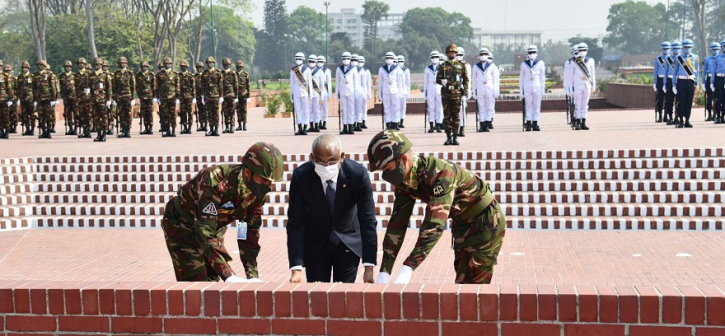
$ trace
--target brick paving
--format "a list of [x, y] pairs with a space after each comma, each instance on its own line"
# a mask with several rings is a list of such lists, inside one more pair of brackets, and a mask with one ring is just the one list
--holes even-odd
[[[507, 232], [493, 283], [501, 285], [576, 285], [635, 286], [693, 286], [725, 284], [725, 264], [721, 261], [725, 252], [725, 232], [633, 232], [529, 230], [511, 230]], [[38, 229], [0, 233], [0, 280], [83, 281], [174, 281], [171, 262], [165, 247], [161, 230], [87, 229]], [[286, 254], [286, 235], [283, 229], [268, 229], [261, 233], [260, 275], [263, 280], [274, 282], [286, 282], [289, 276]], [[429, 257], [414, 274], [412, 282], [429, 283], [453, 283], [452, 256], [449, 231], [445, 231], [443, 236]], [[226, 236], [227, 246], [234, 258], [232, 265], [234, 270], [241, 273], [243, 269], [238, 257], [234, 234], [231, 229]], [[416, 231], [410, 230], [400, 254], [407, 257], [416, 239]], [[396, 263], [395, 272], [399, 271], [401, 262]], [[384, 231], [379, 232], [380, 242]]]

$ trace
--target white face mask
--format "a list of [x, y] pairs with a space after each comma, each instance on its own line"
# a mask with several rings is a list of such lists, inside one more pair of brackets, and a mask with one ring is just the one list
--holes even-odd
[[478, 58], [482, 61], [485, 62], [488, 60], [488, 56], [482, 55]]
[[679, 55], [681, 50], [682, 49], [672, 49], [674, 55]]
[[342, 63], [344, 64], [342, 65], [348, 65], [350, 64], [350, 60], [348, 59], [343, 59]]
[[537, 59], [537, 54], [533, 53], [535, 54], [528, 54], [528, 56], [529, 60], [533, 60]]
[[363, 62], [359, 62], [358, 66], [361, 68], [363, 68], [365, 63]]
[[402, 66], [401, 67], [405, 65], [405, 62], [398, 62], [398, 66]]
[[317, 64], [316, 64], [318, 68], [322, 68], [324, 65], [325, 64], [321, 62], [317, 62]]
[[393, 64], [393, 60], [391, 59], [385, 59], [385, 61], [387, 65], [391, 65]]
[[353, 67], [357, 67], [359, 63], [358, 61], [352, 61], [351, 63]]
[[432, 64], [435, 65], [439, 64], [439, 58], [432, 58], [431, 61]]
[[323, 182], [330, 180], [336, 182], [338, 177], [339, 171], [339, 165], [337, 164], [329, 166], [323, 166], [315, 163], [315, 171]]
[[298, 65], [300, 65], [304, 62], [301, 60], [295, 60], [295, 64]]
[[588, 52], [586, 51], [579, 51], [578, 56], [580, 58], [584, 58], [586, 57]]
[[308, 66], [310, 67], [314, 67], [316, 66], [316, 62], [308, 62]]
[[662, 52], [663, 55], [668, 55], [670, 53], [670, 49], [663, 49]]
[[493, 61], [494, 60], [490, 58], [488, 59], [487, 60], [488, 63], [492, 63]]
[[715, 56], [717, 55], [719, 51], [715, 49], [716, 50], [711, 50], [712, 55]]
[[456, 60], [461, 61], [462, 61], [464, 56], [460, 55], [457, 55], [456, 58]]

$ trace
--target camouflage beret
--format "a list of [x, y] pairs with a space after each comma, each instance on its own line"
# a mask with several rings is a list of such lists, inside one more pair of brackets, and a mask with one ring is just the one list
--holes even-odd
[[258, 142], [250, 147], [242, 159], [244, 166], [254, 173], [268, 180], [274, 181], [278, 182], [282, 180], [284, 168], [284, 161], [281, 152], [272, 143]]
[[147, 61], [143, 61], [145, 62], [142, 62], [141, 67], [150, 67], [149, 63]]
[[242, 60], [238, 60], [236, 63], [237, 66], [244, 66], [244, 62]]
[[189, 62], [185, 60], [182, 60], [180, 63], [180, 67], [189, 67]]
[[64, 61], [63, 65], [64, 67], [71, 66], [71, 67], [73, 66], [71, 61], [69, 60], [65, 60], [67, 61]]
[[30, 68], [30, 66], [28, 62], [26, 61], [24, 61], [21, 66], [21, 68]]
[[103, 60], [102, 65], [102, 66], [106, 67], [110, 67], [109, 62], [107, 60]]
[[103, 61], [102, 58], [98, 57], [96, 57], [93, 62], [93, 65], [102, 65]]
[[454, 44], [451, 44], [447, 46], [445, 51], [446, 53], [453, 52], [457, 52], [458, 47]]
[[387, 131], [382, 131], [375, 135], [368, 146], [367, 155], [369, 163], [369, 170], [372, 172], [381, 169], [389, 163], [406, 153], [412, 146], [412, 144], [404, 134], [395, 130], [385, 130]]
[[216, 63], [215, 59], [213, 58], [215, 57], [210, 56], [206, 59], [206, 63]]
[[86, 59], [82, 57], [80, 57], [79, 59], [78, 57], [77, 64], [86, 64]]
[[163, 62], [159, 62], [157, 66], [159, 68], [157, 69], [162, 69], [164, 68], [164, 64]]
[[205, 67], [204, 66], [204, 63], [200, 62], [197, 62], [196, 64], [196, 68], [202, 67], [201, 68]]
[[172, 59], [170, 57], [166, 57], [163, 59], [163, 63], [165, 64], [169, 64], [173, 63]]
[[127, 64], [128, 62], [126, 58], [127, 57], [121, 57], [118, 61], [119, 64], [125, 63]]
[[12, 65], [10, 64], [6, 64], [4, 67], [4, 71], [12, 71]]
[[231, 65], [231, 59], [229, 58], [224, 58], [222, 62], [223, 65]]
[[36, 66], [43, 65], [41, 66], [48, 67], [48, 64], [43, 60], [39, 60], [36, 62]]

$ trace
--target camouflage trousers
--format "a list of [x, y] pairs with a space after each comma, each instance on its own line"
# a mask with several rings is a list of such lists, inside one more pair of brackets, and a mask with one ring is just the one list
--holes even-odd
[[113, 128], [115, 123], [117, 120], [117, 110], [116, 106], [112, 105], [110, 107], [106, 109], [106, 110], [108, 117], [108, 126], [109, 128]]
[[52, 103], [49, 101], [38, 102], [37, 108], [38, 118], [38, 128], [43, 129], [49, 129], [53, 128], [54, 124], [54, 108], [50, 104]]
[[9, 126], [17, 126], [19, 120], [18, 115], [19, 117], [19, 110], [18, 112], [19, 107], [18, 105], [14, 103], [9, 109], [8, 116], [9, 114]]
[[140, 115], [143, 121], [143, 125], [146, 127], [153, 127], [153, 99], [140, 99]]
[[207, 121], [209, 126], [219, 126], [219, 105], [218, 98], [210, 98], [206, 100], [206, 105], [205, 105]]
[[498, 202], [494, 201], [485, 210], [482, 215], [466, 223], [453, 223], [452, 230], [454, 253], [454, 268], [456, 272], [455, 282], [459, 284], [490, 284], [493, 276], [494, 267], [497, 263], [497, 257], [501, 249], [507, 224], [502, 210]]
[[234, 98], [225, 98], [225, 99], [222, 106], [222, 112], [224, 116], [224, 120], [226, 124], [234, 124], [235, 116], [235, 111]]
[[91, 123], [93, 116], [93, 103], [89, 99], [85, 101], [79, 101], [77, 105], [78, 125], [81, 127], [90, 131], [91, 127]]
[[453, 132], [457, 132], [460, 126], [460, 119], [461, 97], [457, 95], [453, 96], [444, 95], [442, 98], [444, 117], [444, 125], [446, 133]]
[[168, 127], [176, 127], [177, 123], [176, 122], [176, 108], [175, 99], [162, 99], [160, 102], [159, 107], [161, 122], [164, 125]]
[[180, 124], [183, 126], [190, 126], [193, 122], [193, 111], [192, 97], [187, 99], [180, 99]]
[[10, 127], [10, 115], [9, 117], [10, 110], [15, 108], [14, 104], [11, 106], [7, 106], [7, 101], [0, 101], [0, 129], [6, 129]]
[[134, 99], [130, 97], [123, 98], [117, 98], [117, 120], [122, 131], [130, 130], [131, 125], [132, 121], [131, 108], [131, 101]]
[[204, 104], [202, 104], [202, 100], [201, 97], [197, 97], [196, 107], [197, 109], [197, 121], [201, 124], [203, 124], [207, 122], [207, 115]]
[[[207, 260], [201, 247], [194, 229], [193, 220], [187, 220], [182, 217], [175, 215], [173, 198], [166, 206], [164, 217], [161, 225], [164, 232], [165, 240], [172, 262], [176, 279], [178, 281], [217, 281], [221, 280], [220, 276]], [[226, 226], [217, 232], [222, 245], [224, 245], [224, 235], [226, 232]], [[233, 259], [228, 254], [223, 257], [228, 262]]]
[[70, 127], [79, 126], [79, 121], [77, 115], [77, 104], [75, 99], [71, 98], [64, 97], [63, 102], [65, 124]]
[[247, 98], [240, 98], [238, 103], [237, 104], [237, 117], [239, 122], [247, 122]]
[[93, 122], [96, 128], [99, 132], [103, 130], [103, 131], [107, 130], [108, 126], [108, 115], [107, 111], [106, 102], [93, 102]]
[[35, 107], [33, 106], [33, 102], [21, 101], [20, 110], [22, 124], [31, 127], [35, 127], [35, 122], [37, 119], [35, 112]]

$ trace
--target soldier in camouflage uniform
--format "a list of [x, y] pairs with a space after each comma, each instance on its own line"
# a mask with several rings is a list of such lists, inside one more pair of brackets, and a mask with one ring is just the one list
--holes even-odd
[[65, 135], [77, 135], [78, 120], [77, 115], [77, 103], [75, 85], [75, 76], [72, 70], [72, 63], [70, 60], [66, 60], [63, 65], [65, 70], [58, 76], [59, 88], [64, 110], [63, 115], [65, 120], [65, 124], [67, 128]]
[[427, 205], [424, 219], [420, 226], [418, 239], [413, 250], [407, 259], [395, 283], [409, 283], [413, 270], [419, 266], [430, 253], [441, 236], [448, 218], [452, 219], [451, 227], [455, 259], [456, 283], [490, 283], [493, 275], [493, 269], [505, 235], [506, 223], [503, 212], [489, 187], [478, 175], [463, 168], [458, 164], [433, 157], [416, 156], [411, 150], [412, 143], [396, 129], [379, 132], [371, 141], [367, 152], [370, 171], [382, 170], [382, 179], [395, 186], [395, 200], [383, 244], [383, 255], [378, 283], [387, 283], [399, 251], [403, 243], [416, 200], [420, 200]]
[[140, 116], [143, 121], [144, 129], [140, 134], [145, 135], [149, 135], [153, 134], [153, 106], [156, 101], [154, 94], [156, 87], [156, 78], [153, 72], [149, 71], [149, 63], [144, 61], [141, 65], [141, 70], [136, 75], [136, 93], [139, 98], [140, 106]]
[[106, 74], [102, 68], [103, 60], [99, 57], [94, 60], [93, 66], [94, 64], [95, 71], [91, 73], [90, 80], [91, 78], [92, 87], [91, 94], [92, 94], [94, 117], [94, 125], [96, 126], [98, 134], [94, 141], [95, 142], [105, 142], [108, 126], [108, 109], [111, 106], [113, 94], [112, 89], [112, 79], [110, 74]]
[[238, 82], [239, 88], [237, 96], [239, 100], [237, 104], [237, 120], [238, 124], [237, 131], [247, 131], [247, 106], [248, 100], [250, 96], [250, 78], [249, 73], [243, 70], [244, 66], [244, 62], [238, 59], [236, 66], [237, 70]]
[[93, 85], [91, 79], [92, 72], [88, 71], [86, 67], [87, 65], [85, 58], [78, 58], [77, 63], [79, 70], [74, 76], [77, 103], [78, 119], [77, 125], [82, 128], [82, 132], [78, 131], [78, 138], [91, 138], [91, 122], [93, 115], [93, 104], [92, 87]]
[[[5, 65], [5, 71], [0, 74], [0, 139], [7, 139], [11, 129], [10, 118], [10, 110], [15, 108], [15, 95], [14, 91], [15, 79], [12, 75], [12, 68], [10, 64]], [[0, 65], [2, 65], [2, 61], [0, 61]]]
[[234, 125], [235, 105], [238, 101], [237, 95], [239, 89], [237, 73], [231, 70], [231, 59], [225, 58], [222, 63], [224, 70], [222, 70], [223, 82], [223, 92], [222, 90], [223, 101], [222, 112], [224, 116], [225, 126], [223, 133], [234, 133]]
[[180, 107], [181, 125], [183, 129], [179, 134], [191, 134], [191, 127], [193, 123], [193, 116], [192, 111], [193, 107], [196, 103], [196, 85], [194, 75], [188, 71], [189, 67], [188, 61], [184, 60], [180, 62], [180, 73], [178, 74], [180, 83], [180, 98], [181, 102]]
[[48, 67], [47, 63], [43, 60], [38, 60], [37, 65], [38, 70], [34, 75], [33, 87], [34, 105], [36, 105], [39, 120], [38, 127], [41, 133], [38, 138], [51, 138], [51, 131], [54, 126], [55, 113], [54, 108], [57, 103], [58, 92], [57, 91], [58, 86], [56, 77]]
[[17, 132], [16, 128], [18, 123], [18, 115], [19, 103], [16, 101], [17, 97], [15, 93], [16, 88], [17, 84], [16, 78], [12, 74], [13, 70], [11, 64], [6, 64], [4, 67], [4, 73], [12, 82], [13, 87], [12, 104], [8, 108], [8, 117], [9, 119], [8, 130], [5, 132], [11, 134], [16, 134]]
[[223, 77], [221, 71], [215, 69], [215, 59], [211, 56], [206, 59], [207, 69], [201, 74], [202, 90], [202, 103], [205, 107], [207, 120], [210, 129], [206, 136], [219, 136], [218, 130], [219, 122], [219, 105], [224, 99], [221, 95], [223, 81]]
[[179, 189], [177, 195], [167, 203], [162, 224], [168, 249], [172, 260], [177, 281], [210, 281], [243, 282], [241, 278], [236, 276], [228, 262], [232, 260], [224, 245], [223, 237], [228, 224], [238, 220], [237, 238], [241, 261], [245, 268], [246, 278], [258, 280], [257, 259], [260, 249], [259, 244], [262, 208], [271, 183], [282, 181], [284, 165], [281, 153], [273, 144], [260, 142], [251, 146], [244, 156], [241, 164], [212, 166], [204, 169]]
[[30, 66], [27, 61], [22, 63], [21, 67], [22, 71], [20, 75], [17, 77], [16, 84], [16, 93], [20, 110], [21, 121], [25, 132], [21, 135], [26, 136], [34, 136], [35, 120], [36, 120], [34, 99], [33, 96], [33, 75], [30, 71]]
[[118, 134], [118, 138], [130, 138], [130, 132], [132, 120], [131, 109], [135, 104], [134, 93], [136, 90], [136, 83], [134, 73], [128, 69], [128, 62], [125, 57], [121, 57], [118, 61], [119, 69], [114, 72], [112, 85], [114, 97], [114, 106], [117, 106], [118, 117], [118, 121], [120, 125], [120, 134]]
[[466, 94], [469, 83], [468, 73], [464, 64], [460, 61], [456, 60], [457, 48], [453, 43], [446, 48], [446, 54], [448, 58], [440, 67], [436, 77], [437, 84], [442, 85], [441, 94], [443, 104], [444, 116], [444, 125], [447, 139], [444, 145], [459, 145], [457, 140], [460, 123], [460, 110], [462, 95]]
[[[113, 100], [111, 104], [107, 109], [108, 121], [108, 126], [107, 135], [113, 135], [113, 130], [116, 124], [117, 120], [117, 110]], [[103, 60], [102, 69], [104, 73], [111, 79], [113, 85], [113, 75], [110, 71], [110, 66], [108, 60]]]
[[180, 103], [180, 80], [177, 72], [172, 70], [172, 60], [167, 56], [164, 60], [164, 69], [157, 74], [156, 81], [157, 82], [156, 89], [157, 89], [156, 96], [159, 102], [159, 111], [162, 127], [162, 131], [165, 130], [163, 137], [175, 137], [176, 121], [176, 108]]
[[207, 121], [206, 112], [202, 100], [203, 90], [201, 84], [201, 76], [204, 71], [204, 64], [201, 62], [196, 62], [196, 73], [194, 74], [195, 86], [196, 98], [195, 96], [196, 104], [197, 132], [207, 132]]

